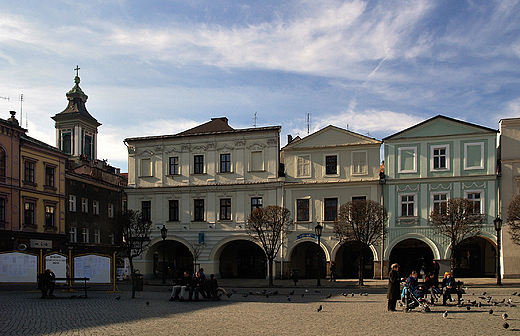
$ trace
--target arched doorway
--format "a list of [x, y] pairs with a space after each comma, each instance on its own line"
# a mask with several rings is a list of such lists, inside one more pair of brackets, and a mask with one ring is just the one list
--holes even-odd
[[[352, 243], [346, 243], [340, 247], [336, 255], [336, 270], [338, 278], [355, 279], [359, 279], [359, 263], [360, 265], [358, 246]], [[373, 253], [369, 246], [364, 244], [361, 248], [364, 261], [363, 279], [370, 279], [374, 277], [374, 258]]]
[[471, 237], [461, 242], [458, 248], [455, 252], [455, 263], [454, 272], [456, 277], [476, 277], [495, 276], [496, 272], [496, 249], [494, 245], [486, 239], [479, 237]]
[[166, 270], [166, 278], [179, 278], [185, 270], [186, 271], [193, 272], [193, 257], [191, 252], [187, 246], [179, 242], [170, 240], [166, 240], [164, 245], [165, 251], [165, 259], [163, 262], [163, 241], [154, 245], [153, 258], [153, 270], [155, 277], [162, 278], [163, 270]]
[[220, 255], [220, 269], [219, 271], [222, 278], [265, 278], [267, 274], [266, 267], [267, 263], [264, 251], [256, 244], [250, 241], [244, 240], [236, 240], [226, 244]]
[[424, 262], [428, 270], [431, 266], [433, 262], [434, 256], [433, 252], [427, 244], [421, 240], [410, 238], [402, 241], [395, 245], [390, 255], [390, 264], [397, 263], [401, 266], [400, 272], [403, 277], [409, 276], [413, 270], [414, 270], [419, 272]]
[[318, 278], [318, 258], [321, 258], [321, 270], [320, 274], [321, 278], [326, 278], [326, 258], [323, 249], [315, 243], [309, 242], [303, 242], [294, 247], [291, 253], [291, 271], [297, 271], [300, 278]]

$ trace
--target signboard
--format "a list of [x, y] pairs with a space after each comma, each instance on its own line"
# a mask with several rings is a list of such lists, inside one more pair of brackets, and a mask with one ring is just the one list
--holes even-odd
[[308, 237], [317, 239], [317, 238], [316, 234], [312, 233], [304, 233], [299, 235], [298, 234], [297, 239], [299, 239]]
[[85, 277], [90, 278], [90, 283], [111, 283], [111, 258], [107, 256], [95, 255], [92, 254], [88, 255], [78, 256], [74, 257], [74, 278], [81, 278]]
[[63, 255], [56, 253], [52, 253], [54, 254], [46, 255], [45, 258], [45, 269], [51, 269], [57, 278], [63, 278], [67, 277], [67, 259], [68, 258]]
[[52, 248], [52, 241], [48, 240], [41, 240], [31, 239], [30, 242], [30, 247], [33, 248]]
[[25, 283], [37, 283], [37, 264], [38, 256], [30, 254], [18, 252], [0, 253], [0, 282]]

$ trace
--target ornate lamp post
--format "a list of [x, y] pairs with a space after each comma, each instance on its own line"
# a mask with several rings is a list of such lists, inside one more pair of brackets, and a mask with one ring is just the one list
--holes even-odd
[[493, 222], [494, 224], [495, 229], [497, 233], [497, 259], [496, 263], [497, 263], [496, 267], [497, 281], [497, 285], [502, 285], [501, 278], [500, 255], [501, 255], [501, 238], [502, 220], [500, 217], [496, 217]]
[[[315, 228], [315, 233], [318, 239], [318, 246], [320, 250], [321, 249], [321, 245], [320, 241], [322, 234], [323, 226], [318, 223]], [[318, 251], [318, 267], [317, 286], [321, 286], [321, 261], [321, 254], [319, 249]]]
[[162, 266], [163, 279], [162, 283], [165, 284], [166, 284], [166, 273], [167, 269], [165, 255], [165, 240], [167, 236], [167, 229], [163, 223], [163, 226], [160, 231], [161, 231], [161, 235], [163, 240], [163, 268]]

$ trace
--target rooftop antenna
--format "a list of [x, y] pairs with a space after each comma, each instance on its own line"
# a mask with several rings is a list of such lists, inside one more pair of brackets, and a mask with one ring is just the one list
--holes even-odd
[[310, 113], [307, 113], [307, 135], [311, 134], [310, 133]]
[[11, 98], [7, 97], [0, 96], [0, 99], [4, 99], [8, 101], [11, 100], [9, 99]]
[[254, 126], [256, 129], [257, 125], [257, 111], [255, 111], [254, 116]]
[[[20, 94], [20, 126], [21, 124], [23, 128], [23, 111], [22, 113], [23, 109], [23, 94]], [[27, 117], [26, 119], [26, 129], [27, 127]]]

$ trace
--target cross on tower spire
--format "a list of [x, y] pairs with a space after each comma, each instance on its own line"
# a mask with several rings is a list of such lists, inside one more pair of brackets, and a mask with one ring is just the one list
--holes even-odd
[[78, 64], [77, 66], [74, 70], [76, 71], [76, 76], [79, 76], [79, 71], [81, 68], [80, 69]]

